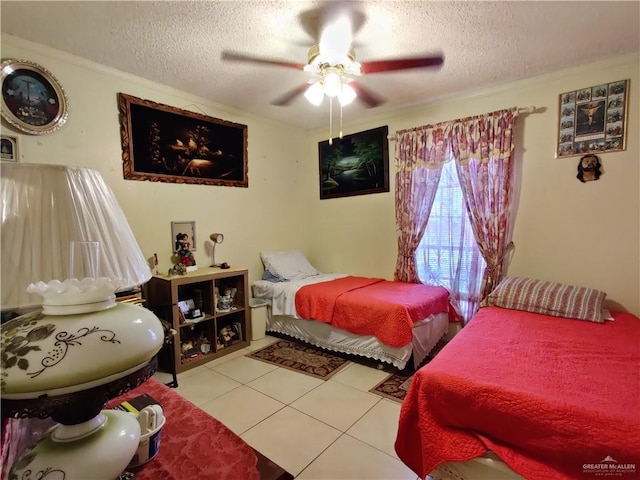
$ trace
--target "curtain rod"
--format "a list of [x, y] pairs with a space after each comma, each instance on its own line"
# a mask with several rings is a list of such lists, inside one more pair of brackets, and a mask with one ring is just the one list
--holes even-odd
[[[535, 113], [538, 107], [534, 106], [530, 106], [528, 107], [518, 108], [518, 114], [526, 114]], [[396, 135], [391, 135], [391, 134], [387, 136], [388, 140], [396, 141]]]

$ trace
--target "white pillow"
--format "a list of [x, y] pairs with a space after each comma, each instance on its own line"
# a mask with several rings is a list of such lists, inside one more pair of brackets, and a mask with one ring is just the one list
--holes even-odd
[[307, 277], [320, 274], [320, 272], [312, 266], [301, 252], [296, 250], [292, 251], [270, 252], [261, 252], [260, 255], [266, 271], [268, 271], [273, 275], [280, 278], [288, 280], [296, 280], [303, 279]]

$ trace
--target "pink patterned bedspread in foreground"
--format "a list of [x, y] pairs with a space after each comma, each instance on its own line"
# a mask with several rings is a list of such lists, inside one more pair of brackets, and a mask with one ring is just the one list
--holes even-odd
[[109, 402], [108, 407], [112, 407], [124, 401], [145, 393], [151, 396], [162, 404], [166, 419], [157, 456], [145, 465], [131, 470], [135, 475], [136, 480], [175, 480], [196, 479], [219, 480], [259, 480], [260, 476], [257, 467], [257, 457], [252, 448], [238, 436], [217, 420], [154, 378], [153, 377], [139, 387]]
[[296, 310], [301, 317], [327, 323], [357, 335], [373, 335], [385, 344], [394, 347], [402, 347], [412, 342], [412, 327], [418, 321], [440, 312], [449, 312], [449, 292], [442, 287], [411, 283], [387, 281], [383, 279], [348, 276], [333, 280], [304, 286], [296, 292], [295, 303]]
[[622, 478], [636, 478], [640, 473], [640, 318], [628, 313], [614, 313], [615, 320], [601, 324], [487, 306], [428, 364], [416, 373], [402, 407], [395, 447], [400, 459], [422, 478], [442, 462], [470, 460], [491, 450], [516, 472], [530, 480], [594, 478], [606, 468], [610, 475], [634, 469], [632, 475], [622, 474]]

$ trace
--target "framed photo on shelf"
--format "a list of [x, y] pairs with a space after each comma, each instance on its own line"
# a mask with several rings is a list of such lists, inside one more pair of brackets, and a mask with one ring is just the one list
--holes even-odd
[[176, 245], [177, 239], [178, 234], [187, 234], [187, 239], [186, 239], [189, 244], [189, 250], [193, 252], [197, 250], [196, 245], [196, 226], [195, 221], [172, 221], [171, 224], [172, 246], [172, 251], [177, 251]]
[[36, 135], [48, 134], [57, 130], [66, 122], [68, 115], [68, 103], [65, 92], [53, 74], [41, 65], [30, 61], [9, 59], [2, 62], [0, 68], [0, 77], [2, 94], [1, 111], [2, 117], [10, 124], [25, 133]]
[[174, 183], [248, 187], [248, 153], [247, 126], [135, 97], [119, 92], [118, 99], [120, 119], [124, 179], [169, 182]]
[[19, 137], [12, 135], [8, 135], [2, 134], [0, 137], [0, 160], [7, 162], [19, 162], [20, 156]]
[[626, 135], [628, 112], [629, 80], [621, 80], [563, 93], [559, 96], [558, 127], [558, 137], [556, 157], [582, 156], [589, 153], [597, 154], [626, 150]]
[[331, 146], [328, 141], [319, 142], [319, 177], [320, 199], [326, 199], [385, 192], [389, 192], [388, 125], [350, 135], [346, 135], [341, 139], [333, 139]]

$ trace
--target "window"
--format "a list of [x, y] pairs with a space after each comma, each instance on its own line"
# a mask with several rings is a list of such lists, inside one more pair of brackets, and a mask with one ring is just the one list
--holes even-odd
[[477, 296], [486, 264], [479, 251], [475, 241], [464, 203], [462, 191], [458, 179], [454, 160], [443, 165], [442, 173], [425, 232], [416, 253], [416, 267], [421, 281], [428, 284], [443, 286], [449, 290], [455, 305], [467, 322], [475, 312], [476, 302], [471, 299]]

